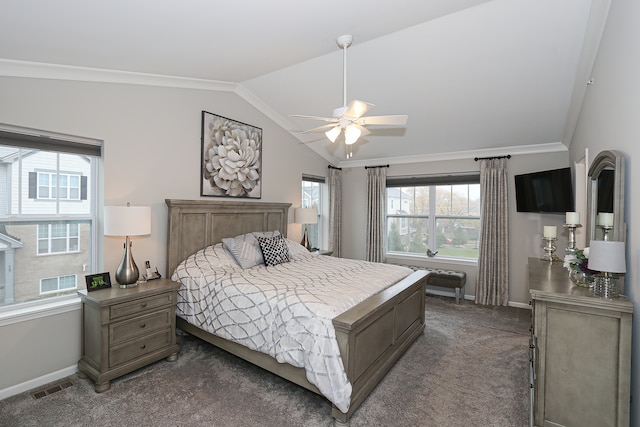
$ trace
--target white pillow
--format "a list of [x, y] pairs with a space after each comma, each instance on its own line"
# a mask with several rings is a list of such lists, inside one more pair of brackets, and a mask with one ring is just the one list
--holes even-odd
[[289, 239], [286, 239], [287, 246], [289, 251], [290, 257], [294, 257], [298, 255], [309, 255], [310, 253], [305, 247], [300, 244]]
[[264, 259], [258, 242], [255, 236], [266, 237], [271, 237], [282, 234], [278, 230], [271, 232], [259, 232], [249, 233], [230, 238], [222, 239], [223, 247], [231, 253], [240, 267], [244, 269], [253, 267], [257, 265], [264, 264]]

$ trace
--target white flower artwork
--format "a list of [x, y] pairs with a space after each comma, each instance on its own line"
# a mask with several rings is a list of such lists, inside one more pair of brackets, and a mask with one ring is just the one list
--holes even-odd
[[201, 196], [207, 196], [261, 198], [261, 179], [262, 129], [204, 111], [202, 111], [202, 165]]

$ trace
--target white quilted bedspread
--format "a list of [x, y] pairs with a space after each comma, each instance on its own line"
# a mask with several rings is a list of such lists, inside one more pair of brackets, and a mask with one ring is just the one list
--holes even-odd
[[341, 411], [346, 412], [349, 408], [351, 388], [342, 363], [332, 323], [332, 319], [365, 299], [405, 277], [413, 271], [404, 267], [302, 253], [294, 255], [291, 262], [269, 267], [262, 265], [246, 269], [240, 268], [220, 244], [195, 253], [179, 265], [171, 278], [182, 283], [178, 295], [177, 314], [191, 324], [219, 336], [272, 356], [279, 362], [304, 368], [308, 380]]

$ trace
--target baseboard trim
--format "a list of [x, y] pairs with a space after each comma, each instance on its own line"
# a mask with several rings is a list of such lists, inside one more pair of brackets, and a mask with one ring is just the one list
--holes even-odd
[[21, 393], [36, 389], [45, 385], [62, 379], [77, 373], [77, 365], [75, 365], [50, 373], [46, 374], [40, 377], [32, 379], [22, 383], [0, 390], [0, 400], [2, 400]]
[[[428, 287], [426, 293], [435, 295], [455, 298], [455, 292], [450, 292], [430, 289]], [[509, 301], [508, 306], [520, 308], [531, 309], [531, 306], [528, 304], [517, 302]], [[476, 296], [471, 295], [464, 295], [464, 299], [467, 300], [474, 301]]]

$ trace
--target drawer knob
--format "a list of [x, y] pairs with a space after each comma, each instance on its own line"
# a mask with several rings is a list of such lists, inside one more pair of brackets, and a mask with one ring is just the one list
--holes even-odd
[[142, 328], [145, 328], [146, 327], [146, 323], [144, 323], [140, 324], [141, 329]]
[[146, 347], [146, 346], [147, 345], [143, 344], [139, 347], [144, 350]]

